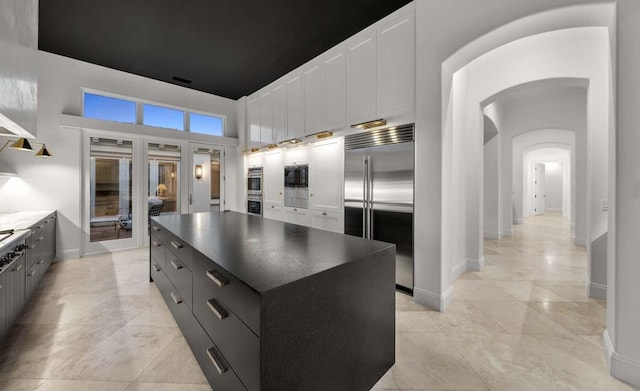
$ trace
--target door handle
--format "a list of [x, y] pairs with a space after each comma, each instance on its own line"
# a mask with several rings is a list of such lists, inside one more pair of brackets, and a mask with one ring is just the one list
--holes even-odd
[[189, 196], [189, 204], [192, 205], [193, 203], [193, 198], [191, 193]]

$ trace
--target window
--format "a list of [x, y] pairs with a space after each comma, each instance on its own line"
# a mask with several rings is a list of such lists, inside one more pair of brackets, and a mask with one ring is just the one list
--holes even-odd
[[143, 104], [143, 125], [167, 128], [180, 130], [184, 130], [184, 111], [147, 104]]
[[84, 92], [84, 117], [127, 123], [136, 123], [136, 103], [132, 101], [106, 96], [105, 96]]
[[224, 126], [222, 118], [206, 115], [194, 113], [190, 113], [190, 132], [199, 133], [217, 136], [223, 136], [223, 130]]

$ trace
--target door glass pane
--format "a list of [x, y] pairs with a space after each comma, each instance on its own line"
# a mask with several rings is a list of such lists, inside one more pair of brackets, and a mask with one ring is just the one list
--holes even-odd
[[181, 150], [179, 146], [149, 143], [148, 148], [148, 168], [149, 176], [148, 193], [147, 197], [149, 216], [156, 216], [162, 214], [174, 214], [179, 212], [180, 198], [180, 166]]
[[91, 179], [90, 188], [90, 241], [93, 242], [131, 238], [133, 233], [132, 217], [133, 213], [132, 206], [132, 141], [97, 138], [91, 139], [90, 156], [90, 175]]

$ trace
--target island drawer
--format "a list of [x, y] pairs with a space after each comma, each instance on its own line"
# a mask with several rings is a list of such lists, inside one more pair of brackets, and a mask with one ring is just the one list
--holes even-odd
[[170, 289], [168, 280], [164, 273], [164, 267], [159, 265], [159, 264], [156, 260], [152, 259], [151, 262], [151, 272], [150, 270], [152, 280], [160, 291]]
[[192, 272], [187, 268], [185, 266], [181, 259], [180, 259], [168, 251], [166, 255], [166, 260], [164, 270], [167, 277], [180, 294], [183, 300], [187, 303], [188, 307], [192, 308]]
[[160, 241], [168, 243], [169, 241], [169, 237], [170, 233], [163, 227], [156, 223], [152, 221], [150, 225], [150, 232], [151, 236], [156, 236]]
[[[192, 270], [192, 260], [193, 254], [191, 247], [187, 245], [180, 239], [168, 232], [166, 234], [167, 238], [164, 242], [166, 246], [167, 250], [174, 254], [189, 270]], [[169, 257], [169, 254], [166, 255]]]
[[194, 268], [193, 273], [193, 278], [199, 288], [197, 289], [206, 289], [204, 295], [215, 298], [232, 312], [258, 336], [260, 336], [260, 316], [261, 300], [260, 295], [200, 253], [194, 251], [193, 264]]
[[210, 280], [200, 279], [194, 279], [193, 300], [193, 311], [202, 326], [217, 346], [234, 370], [242, 380], [249, 391], [260, 391], [260, 340], [231, 310], [221, 298], [215, 296], [216, 292], [215, 288], [211, 287]]
[[150, 242], [151, 255], [154, 260], [164, 269], [165, 263], [165, 246], [162, 241], [158, 238], [152, 234]]

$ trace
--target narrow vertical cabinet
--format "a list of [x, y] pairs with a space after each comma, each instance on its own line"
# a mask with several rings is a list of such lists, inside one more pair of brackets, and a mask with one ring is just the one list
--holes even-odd
[[273, 142], [273, 109], [272, 94], [269, 92], [264, 92], [260, 97], [259, 101], [260, 107], [260, 142], [264, 144], [268, 144]]
[[287, 139], [287, 94], [285, 82], [278, 82], [271, 93], [272, 97], [273, 119], [273, 135], [272, 142], [277, 143]]
[[322, 69], [319, 63], [312, 63], [302, 71], [304, 91], [303, 93], [304, 99], [304, 134], [312, 134], [323, 130], [322, 117]]
[[264, 182], [263, 200], [264, 198], [263, 217], [283, 221], [285, 218], [283, 210], [284, 186], [283, 154], [282, 149], [264, 153], [263, 184]]
[[343, 208], [342, 204], [343, 194], [343, 161], [344, 157], [343, 146], [343, 139], [339, 138], [313, 144], [310, 148], [310, 189], [309, 200], [311, 212], [312, 227], [343, 233]]
[[303, 93], [303, 89], [302, 78], [299, 72], [295, 72], [288, 77], [286, 84], [287, 106], [287, 138], [289, 139], [302, 137], [304, 134], [304, 116]]
[[322, 105], [323, 109], [323, 130], [334, 130], [339, 129], [345, 126], [346, 118], [346, 55], [344, 47], [339, 47], [338, 49], [329, 53], [323, 61], [322, 65], [323, 81], [323, 87], [322, 91], [323, 101]]
[[248, 141], [252, 145], [259, 143], [261, 139], [260, 118], [261, 113], [260, 112], [259, 97], [253, 97], [248, 100], [247, 110], [249, 133]]
[[400, 12], [384, 22], [377, 30], [377, 112], [379, 117], [386, 118], [405, 113], [413, 113], [415, 104], [415, 9], [411, 7]]
[[355, 36], [348, 44], [347, 53], [347, 119], [348, 125], [364, 122], [376, 119], [376, 86], [377, 76], [376, 72], [377, 46], [376, 31], [372, 29]]

